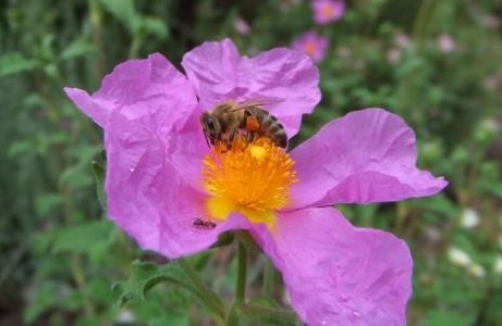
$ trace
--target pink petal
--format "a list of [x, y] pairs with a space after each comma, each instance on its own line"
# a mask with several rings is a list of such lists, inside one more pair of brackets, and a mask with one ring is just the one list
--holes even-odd
[[219, 102], [231, 99], [240, 101], [254, 99], [271, 101], [266, 106], [283, 124], [289, 137], [291, 137], [299, 131], [302, 114], [311, 113], [320, 99], [319, 80], [319, 73], [316, 67], [308, 56], [302, 53], [284, 48], [263, 52], [252, 58], [241, 56], [231, 40], [226, 39], [220, 42], [207, 42], [185, 54], [182, 63], [188, 78], [194, 86], [200, 101], [201, 107], [207, 110]]
[[210, 150], [210, 149], [205, 140], [199, 125], [198, 130], [190, 131], [185, 132], [185, 133], [172, 135], [172, 140], [170, 150], [170, 158], [174, 167], [180, 175], [182, 175], [185, 182], [195, 189], [201, 192], [206, 192], [203, 189], [203, 178], [202, 174], [203, 160]]
[[349, 113], [344, 117], [330, 122], [315, 135], [297, 148], [291, 153], [300, 182], [293, 188], [294, 207], [313, 205], [319, 206], [340, 203], [364, 203], [401, 200], [412, 197], [419, 197], [432, 195], [442, 190], [448, 184], [443, 177], [436, 178], [428, 172], [420, 170], [416, 167], [417, 152], [414, 132], [400, 117], [381, 109], [368, 109]]
[[[104, 79], [101, 89], [92, 96], [78, 89], [64, 89], [78, 107], [104, 128], [107, 159], [107, 171], [105, 183], [108, 206], [108, 215], [145, 249], [157, 251], [171, 258], [189, 254], [206, 248], [215, 242], [220, 233], [232, 228], [246, 228], [248, 224], [242, 217], [232, 216], [227, 222], [219, 224], [215, 229], [196, 228], [193, 224], [196, 218], [206, 219], [204, 205], [205, 195], [193, 189], [175, 166], [180, 159], [176, 157], [181, 150], [176, 142], [182, 137], [177, 130], [188, 129], [187, 119], [195, 119], [196, 97], [188, 81], [161, 55], [155, 54], [144, 60], [132, 60], [120, 65], [108, 76]], [[187, 143], [201, 141], [202, 132], [198, 130], [197, 137], [193, 132], [186, 135]], [[190, 169], [190, 165], [185, 163], [185, 172]], [[185, 147], [186, 153], [191, 153], [190, 148]]]
[[[178, 135], [173, 132], [166, 138], [157, 133], [158, 128], [157, 123], [162, 124], [154, 115], [139, 121], [133, 120], [119, 112], [110, 117], [106, 133], [107, 171], [105, 187], [108, 203], [108, 215], [144, 249], [154, 250], [170, 258], [175, 258], [193, 253], [207, 248], [216, 241], [219, 234], [233, 228], [247, 228], [247, 222], [241, 217], [235, 216], [213, 229], [196, 227], [193, 222], [197, 219], [208, 219], [204, 206], [206, 195], [190, 186], [188, 177], [200, 160], [193, 163], [187, 158], [180, 159], [176, 142]], [[179, 160], [185, 160], [184, 171], [177, 165]], [[192, 137], [188, 135], [179, 139]], [[192, 153], [187, 147], [187, 153]]]
[[143, 60], [129, 60], [115, 67], [112, 73], [104, 78], [100, 89], [91, 96], [85, 91], [74, 88], [64, 88], [65, 92], [82, 111], [94, 120], [97, 124], [106, 129], [107, 122], [111, 114], [116, 111], [120, 111], [133, 119], [155, 112], [165, 123], [164, 129], [174, 124], [181, 127], [196, 106], [196, 99], [194, 91], [186, 78], [166, 59], [161, 55], [156, 53]]
[[406, 304], [411, 294], [412, 259], [406, 243], [387, 232], [365, 228], [355, 228], [337, 211], [331, 208], [311, 208], [281, 214], [275, 230], [271, 234], [264, 225], [256, 226], [252, 232], [257, 241], [281, 272], [291, 298], [292, 305], [303, 321], [311, 325], [406, 325], [405, 316]]

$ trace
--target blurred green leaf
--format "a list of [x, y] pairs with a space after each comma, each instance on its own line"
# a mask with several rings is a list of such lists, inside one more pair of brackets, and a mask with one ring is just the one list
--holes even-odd
[[454, 312], [444, 311], [435, 310], [430, 312], [428, 314], [424, 325], [431, 326], [444, 326], [448, 325], [463, 326], [469, 326], [473, 325], [474, 320], [473, 316], [467, 316], [467, 315]]
[[28, 324], [35, 322], [43, 313], [51, 309], [56, 309], [54, 308], [69, 310], [76, 310], [80, 304], [78, 296], [73, 289], [65, 285], [59, 284], [48, 279], [46, 282], [35, 284], [34, 287], [29, 290], [29, 299], [30, 301], [24, 313], [24, 321]]
[[20, 53], [14, 53], [9, 53], [5, 54], [0, 57], [0, 77], [6, 76], [22, 72], [30, 71], [40, 66], [39, 62], [33, 59], [29, 59]]
[[153, 17], [144, 17], [142, 18], [141, 19], [141, 23], [145, 30], [155, 35], [161, 39], [167, 38], [169, 31], [165, 23], [160, 19]]
[[26, 153], [33, 152], [34, 150], [34, 144], [30, 141], [16, 141], [18, 142], [13, 142], [8, 151], [7, 155], [9, 158], [13, 158], [19, 155]]
[[55, 253], [64, 252], [69, 251], [67, 252], [92, 254], [97, 251], [101, 251], [107, 247], [108, 247], [111, 232], [113, 225], [110, 221], [104, 220], [88, 222], [86, 224], [75, 226], [58, 229], [55, 233], [52, 248]]
[[114, 16], [128, 29], [131, 34], [135, 34], [137, 31], [139, 22], [139, 18], [136, 12], [134, 5], [134, 0], [99, 0], [103, 7]]
[[65, 60], [74, 58], [90, 54], [96, 52], [96, 50], [92, 44], [88, 41], [87, 40], [82, 38], [78, 38], [68, 45], [60, 55], [60, 59]]
[[38, 216], [42, 216], [43, 217], [49, 214], [53, 210], [60, 206], [64, 201], [62, 194], [58, 193], [44, 193], [36, 195], [35, 205]]

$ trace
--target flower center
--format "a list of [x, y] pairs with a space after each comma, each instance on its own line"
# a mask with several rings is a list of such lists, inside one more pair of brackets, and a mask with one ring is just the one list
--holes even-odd
[[321, 9], [321, 14], [326, 18], [330, 18], [335, 14], [335, 10], [332, 4], [327, 3], [323, 5]]
[[304, 53], [305, 51], [308, 55], [313, 56], [317, 51], [317, 46], [316, 42], [312, 41], [310, 41], [306, 43], [304, 47]]
[[204, 186], [211, 196], [207, 200], [207, 209], [211, 217], [218, 220], [224, 220], [231, 212], [238, 212], [246, 216], [251, 222], [258, 223], [263, 222], [273, 228], [275, 220], [274, 212], [287, 206], [290, 200], [290, 186], [297, 181], [296, 173], [293, 169], [294, 162], [283, 149], [275, 145], [269, 138], [263, 137], [248, 142], [242, 137], [237, 137], [229, 150], [223, 150], [218, 146], [214, 146], [209, 154], [203, 160], [203, 166]]

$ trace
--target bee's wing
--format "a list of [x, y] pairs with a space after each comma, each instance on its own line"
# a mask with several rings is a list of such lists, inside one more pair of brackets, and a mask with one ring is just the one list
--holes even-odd
[[255, 106], [266, 107], [266, 106], [279, 103], [283, 101], [284, 100], [279, 98], [265, 97], [261, 97], [257, 98], [253, 98], [238, 102], [239, 107], [242, 108], [250, 107]]

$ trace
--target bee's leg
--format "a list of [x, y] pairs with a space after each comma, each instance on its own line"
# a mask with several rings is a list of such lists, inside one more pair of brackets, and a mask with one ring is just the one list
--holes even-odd
[[236, 134], [237, 132], [236, 131], [232, 131], [229, 135], [227, 146], [228, 149], [231, 149], [235, 140]]
[[256, 137], [256, 132], [250, 131], [248, 131], [246, 137], [247, 143], [249, 143], [253, 141]]

